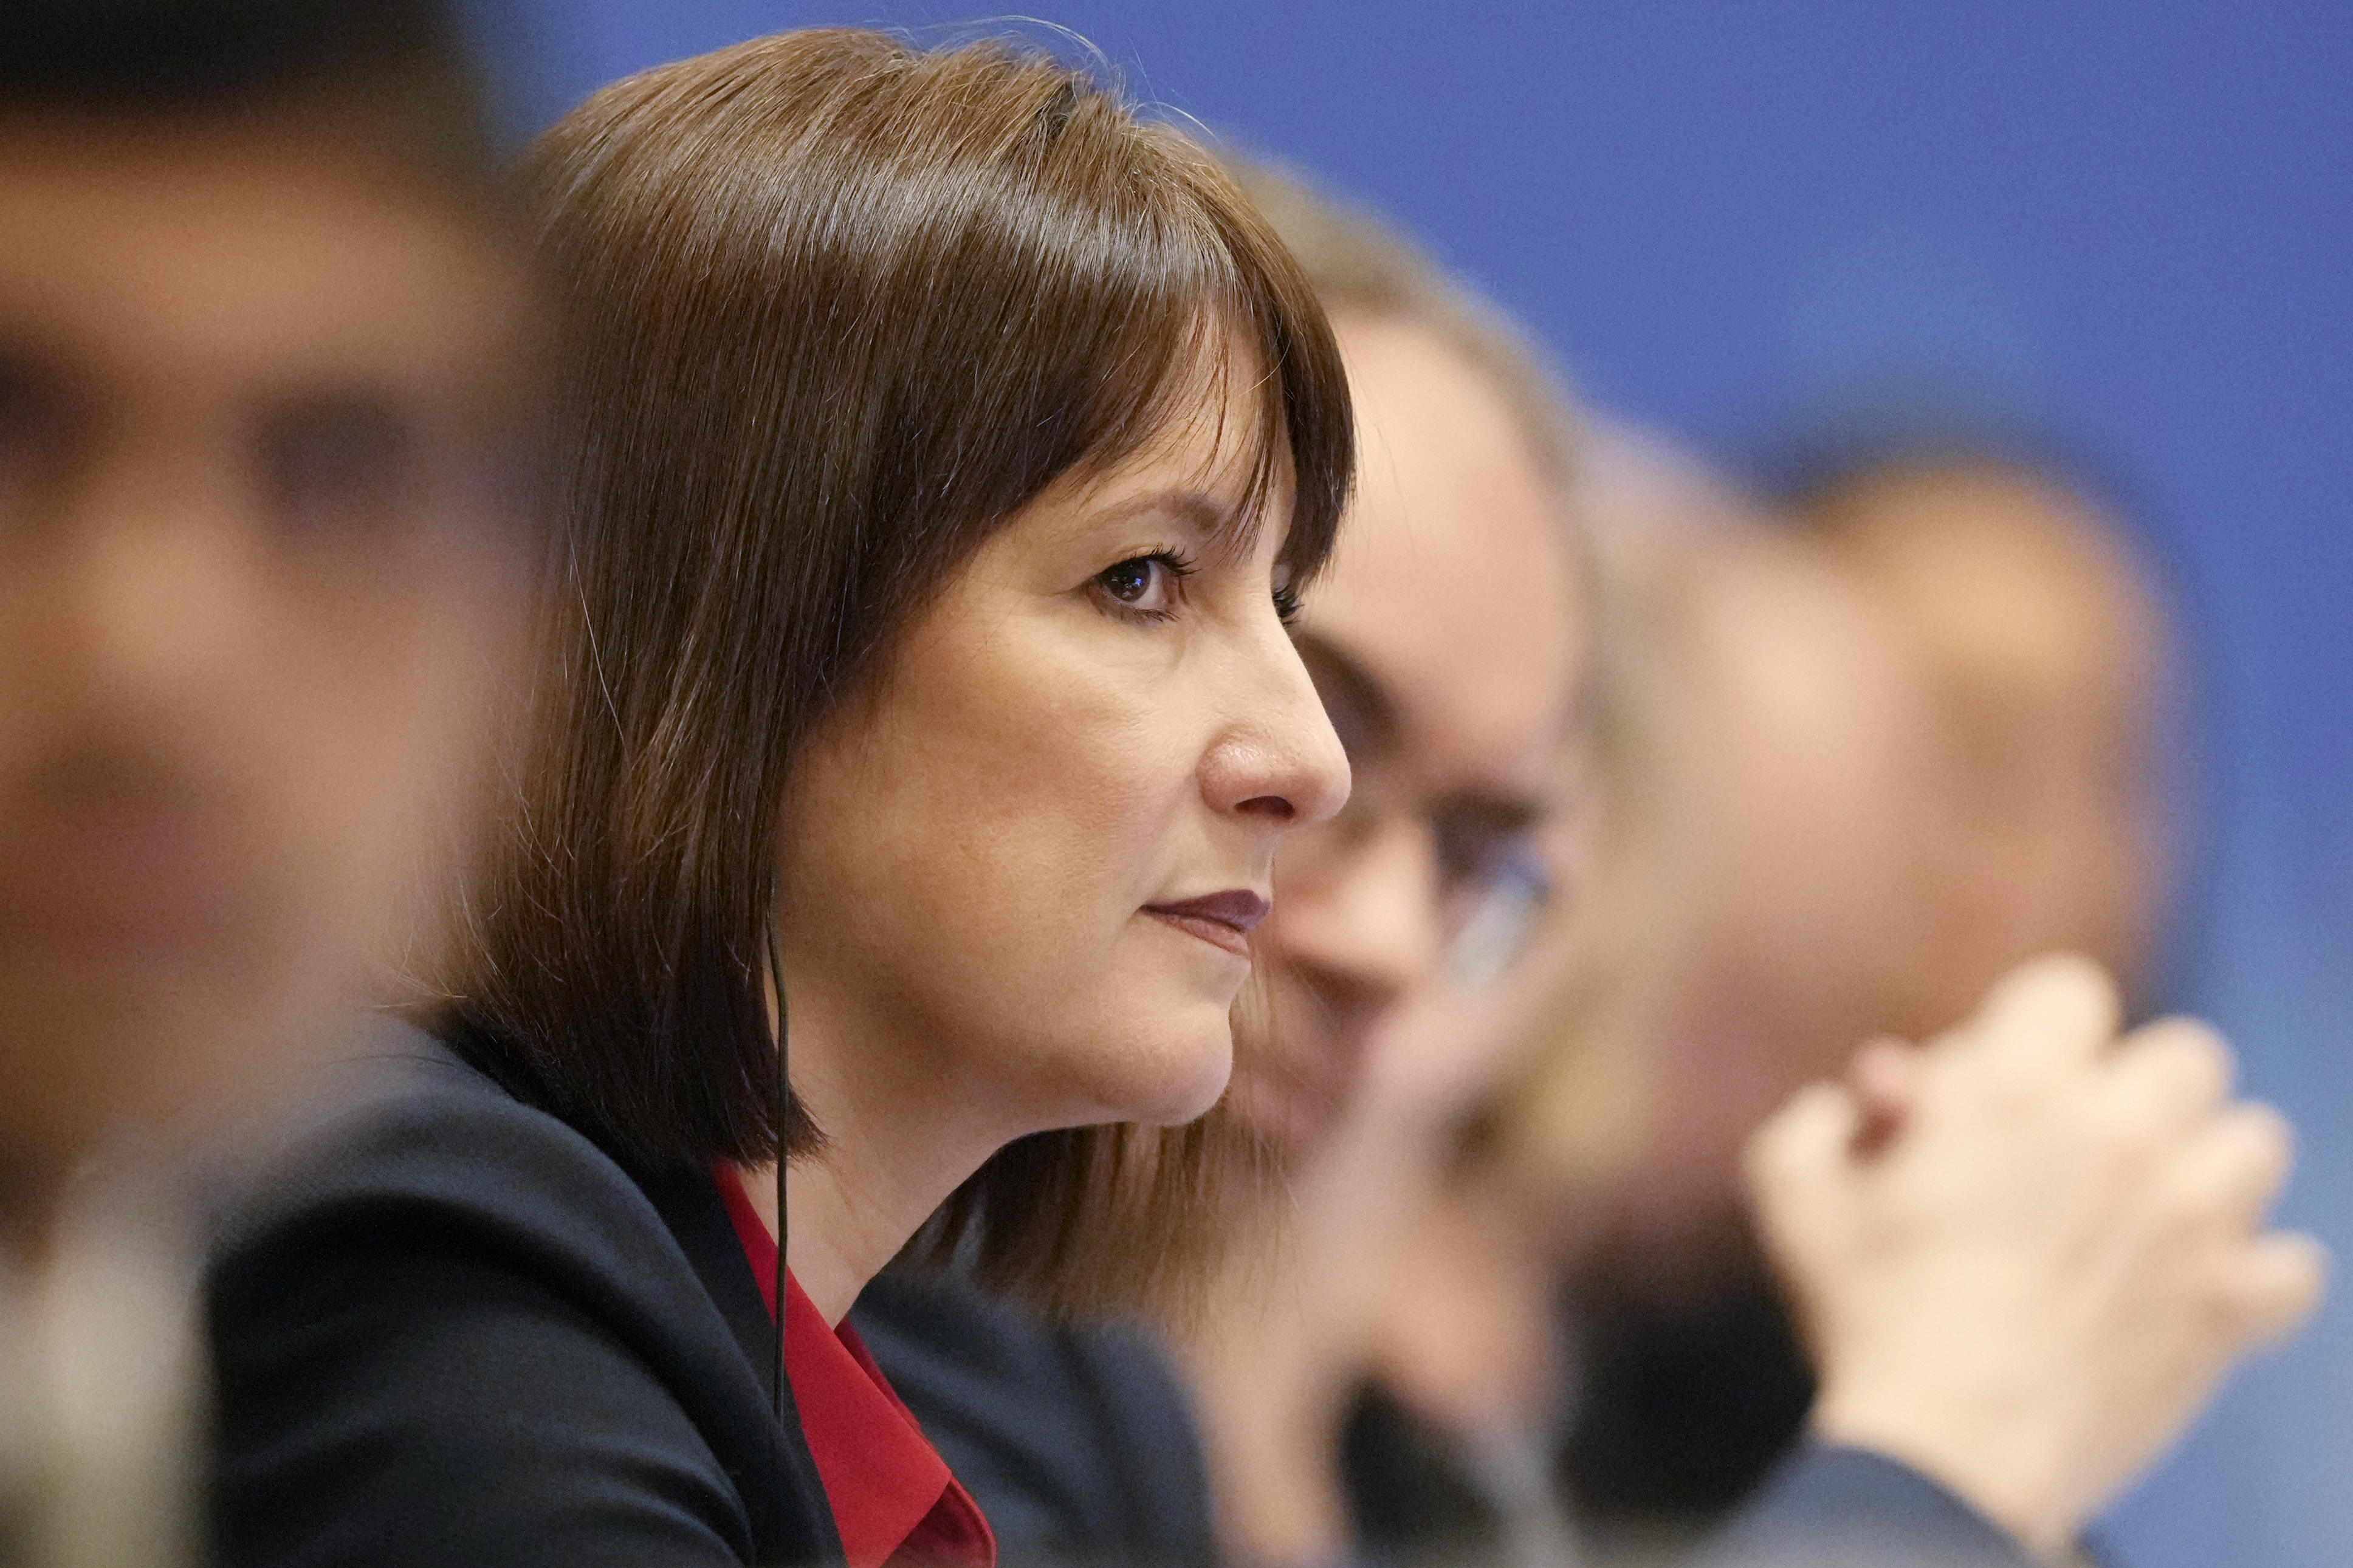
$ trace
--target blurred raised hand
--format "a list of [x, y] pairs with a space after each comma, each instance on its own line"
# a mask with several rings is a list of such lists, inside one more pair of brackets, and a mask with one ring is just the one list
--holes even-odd
[[2321, 1297], [2326, 1255], [2313, 1239], [2268, 1228], [2265, 1216], [2292, 1163], [2292, 1131], [2271, 1108], [2233, 1099], [2232, 1053], [2213, 1031], [2189, 1019], [2166, 1019], [2119, 1037], [2116, 992], [2097, 965], [2063, 955], [2026, 964], [1996, 985], [1974, 1017], [1925, 1047], [1879, 1043], [1859, 1056], [1847, 1081], [1802, 1089], [1751, 1142], [1746, 1172], [1761, 1229], [1807, 1332], [1821, 1378], [1811, 1425], [1819, 1439], [1889, 1454], [1938, 1480], [2039, 1553], [2063, 1552], [2095, 1511], [2180, 1434], [2238, 1359], [2296, 1329]]

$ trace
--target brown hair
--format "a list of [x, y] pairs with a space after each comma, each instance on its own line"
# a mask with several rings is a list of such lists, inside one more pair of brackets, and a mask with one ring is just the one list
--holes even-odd
[[[576, 1125], [630, 1159], [667, 1167], [809, 1152], [819, 1133], [787, 1097], [781, 1129], [765, 986], [787, 777], [812, 726], [884, 669], [902, 630], [985, 539], [1060, 476], [1108, 468], [1142, 447], [1198, 389], [1204, 363], [1251, 378], [1260, 394], [1251, 515], [1278, 484], [1296, 486], [1283, 560], [1301, 581], [1323, 564], [1345, 503], [1353, 451], [1345, 376], [1325, 321], [1299, 270], [1211, 159], [1175, 131], [1141, 122], [1111, 90], [1040, 54], [997, 42], [928, 53], [872, 32], [782, 34], [647, 72], [603, 89], [540, 140], [526, 165], [565, 317], [554, 489], [570, 540], [554, 598], [543, 752], [523, 779], [515, 842], [473, 917], [475, 951], [456, 1006], [464, 1032]], [[1204, 1130], [1080, 1129], [1024, 1139], [984, 1167], [925, 1235], [933, 1252], [963, 1249], [983, 1281], [1047, 1304], [1094, 1308], [1148, 1298], [1165, 1284], [1155, 1235], [1197, 1207]], [[1103, 1233], [1125, 1228], [1135, 1246], [1107, 1268]]]

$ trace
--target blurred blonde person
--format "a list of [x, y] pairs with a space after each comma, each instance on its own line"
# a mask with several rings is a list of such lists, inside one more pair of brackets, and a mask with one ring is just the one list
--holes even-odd
[[[1641, 1155], [1601, 1194], [1602, 1235], [1579, 1262], [1570, 1297], [1580, 1347], [1578, 1414], [1563, 1468], [1586, 1520], [1605, 1536], [1688, 1536], [1733, 1507], [1799, 1439], [1814, 1394], [1811, 1373], [1745, 1213], [1736, 1165], [1739, 1142], [1788, 1094], [1872, 1034], [1926, 1038], [1958, 1022], [1999, 975], [2037, 953], [2067, 949], [2093, 955], [2145, 1007], [2171, 862], [2161, 747], [2168, 700], [2168, 642], [2153, 583], [2115, 520], [2049, 466], [1983, 455], [1958, 438], [1848, 452], [1799, 486], [1794, 520], [1752, 515], [1746, 533], [1805, 565], [1814, 587], [1749, 574], [1748, 607], [1704, 639], [1743, 656], [1709, 659], [1683, 708], [1717, 717], [1682, 749], [1697, 813], [1689, 839], [1710, 871], [1662, 978], [1662, 1010], [1636, 1031], [1652, 1094]], [[1807, 647], [1815, 670], [1803, 684], [1772, 675]], [[1686, 485], [1681, 508], [1696, 517], [1715, 504]]]
[[[1566, 489], [1569, 461], [1556, 405], [1523, 353], [1392, 239], [1275, 181], [1257, 195], [1325, 294], [1356, 395], [1366, 458], [1349, 531], [1296, 634], [1355, 766], [1357, 792], [1339, 818], [1285, 849], [1263, 950], [1271, 1006], [1263, 1045], [1238, 1058], [1234, 1101], [1299, 1163], [1295, 1238], [1237, 1255], [1222, 1310], [1187, 1339], [1225, 1549], [1235, 1560], [1310, 1564], [1344, 1561], [1359, 1544], [1337, 1478], [1338, 1419], [1369, 1360], [1378, 1281], [1405, 1263], [1397, 1245], [1441, 1163], [1453, 1113], [1508, 1065], [1564, 955], [1543, 956], [1546, 921], [1515, 921], [1519, 943], [1485, 947], [1513, 857], [1534, 862], [1525, 887], [1543, 888], [1546, 839], [1591, 613]], [[2285, 1141], [2275, 1117], [2224, 1100], [2221, 1047], [2193, 1027], [2175, 1026], [2111, 1050], [2115, 1016], [2095, 971], [2060, 964], [2021, 974], [1969, 1026], [1924, 1056], [1890, 1047], [1867, 1056], [1854, 1083], [1820, 1088], [1778, 1121], [1749, 1173], [1826, 1375], [1810, 1447], [1741, 1519], [1725, 1550], [1765, 1553], [1877, 1538], [1991, 1562], [2063, 1547], [2098, 1503], [2178, 1429], [2233, 1358], [2308, 1310], [2317, 1276], [2309, 1242], [2263, 1234], [2253, 1217], [2283, 1174]], [[2032, 1061], [2037, 1136], [2019, 1142], [1982, 1116], [1990, 1089]], [[1996, 1233], [2016, 1243], [1956, 1295], [1949, 1264]], [[1901, 1215], [1919, 1222], [1875, 1257], [1862, 1241]], [[2180, 1091], [2139, 1124], [2152, 1081]], [[1831, 1032], [1821, 1059], [1843, 1061], [1854, 1040]], [[2139, 1343], [2111, 1331], [2126, 1316], [2151, 1331]], [[2100, 1174], [2112, 1163], [2141, 1179], [2119, 1189]]]

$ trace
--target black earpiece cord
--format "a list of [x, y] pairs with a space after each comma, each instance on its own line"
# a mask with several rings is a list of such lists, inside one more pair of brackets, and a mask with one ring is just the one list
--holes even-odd
[[785, 986], [772, 899], [766, 931], [768, 959], [776, 1008], [776, 1044], [773, 1123], [776, 1132], [776, 1256], [775, 1287], [774, 1402], [780, 1423], [785, 1420], [788, 1397], [785, 1353], [786, 1307], [786, 1131], [790, 1095], [787, 1064], [787, 1031]]

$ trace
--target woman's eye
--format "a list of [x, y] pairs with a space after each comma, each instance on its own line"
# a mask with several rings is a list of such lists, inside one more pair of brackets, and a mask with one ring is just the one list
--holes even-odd
[[1174, 608], [1176, 582], [1190, 572], [1188, 565], [1165, 553], [1129, 558], [1098, 574], [1095, 581], [1112, 599], [1126, 609], [1154, 615], [1166, 614]]

